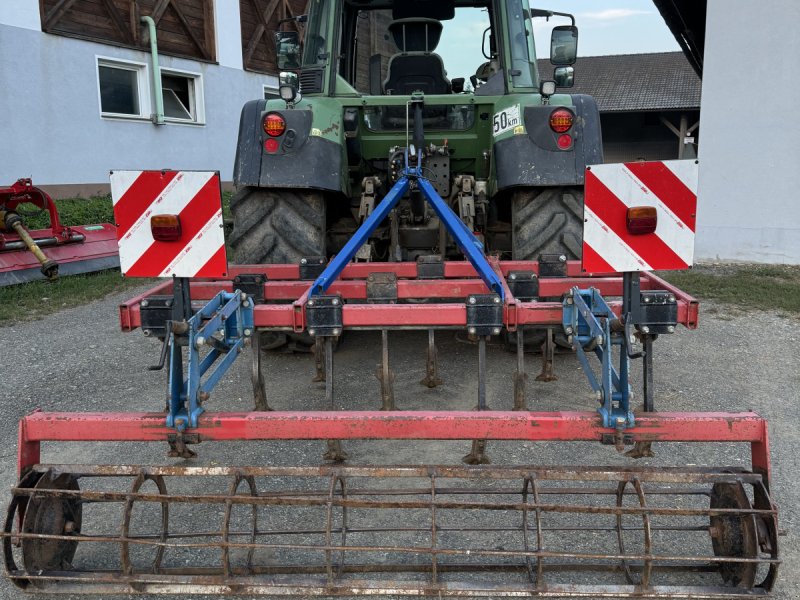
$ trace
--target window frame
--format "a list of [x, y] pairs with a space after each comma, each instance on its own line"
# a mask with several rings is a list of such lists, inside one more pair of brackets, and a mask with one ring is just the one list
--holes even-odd
[[190, 88], [190, 103], [194, 103], [193, 107], [188, 107], [190, 113], [194, 112], [194, 119], [185, 119], [164, 115], [164, 121], [168, 123], [199, 126], [204, 126], [206, 123], [205, 114], [203, 77], [202, 73], [178, 69], [161, 67], [160, 70], [162, 89], [162, 101], [163, 99], [163, 77], [165, 74], [169, 76], [180, 77], [192, 80], [193, 84]]
[[[98, 106], [100, 117], [104, 119], [141, 121], [152, 121], [152, 107], [149, 80], [149, 68], [148, 63], [98, 55], [95, 55], [95, 75], [97, 90]], [[100, 72], [101, 67], [132, 71], [137, 74], [137, 87], [139, 114], [116, 113], [103, 111]]]

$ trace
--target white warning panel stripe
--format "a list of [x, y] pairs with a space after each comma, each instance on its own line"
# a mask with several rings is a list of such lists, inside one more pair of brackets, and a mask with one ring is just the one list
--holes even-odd
[[213, 256], [218, 251], [219, 247], [213, 244], [204, 243], [203, 238], [208, 235], [221, 230], [223, 226], [222, 213], [221, 208], [215, 215], [204, 227], [185, 247], [173, 261], [160, 273], [159, 277], [170, 277], [176, 272], [180, 271], [197, 273]]
[[667, 168], [696, 196], [698, 191], [698, 172], [697, 163], [692, 160], [671, 160], [669, 161], [663, 161], [663, 165]]
[[[602, 257], [615, 271], [620, 272], [634, 269], [626, 268], [633, 262], [638, 265], [636, 270], [652, 270], [651, 266], [602, 221], [591, 209], [586, 208], [584, 214], [585, 221], [584, 226], [584, 242], [597, 252], [602, 248]], [[602, 271], [604, 268], [596, 268], [591, 271]]]
[[[601, 272], [612, 267], [616, 272], [688, 268], [693, 263], [696, 220], [697, 160], [663, 161], [595, 165], [587, 168], [584, 204], [585, 216], [583, 269], [589, 272]], [[653, 207], [657, 214], [657, 224], [654, 232], [643, 234], [630, 233], [627, 223], [627, 210], [632, 207]]]
[[[221, 193], [218, 173], [195, 171], [115, 171], [110, 174], [115, 217], [118, 224], [118, 241], [121, 269], [128, 277], [220, 277], [226, 275], [227, 267], [221, 209]], [[154, 240], [151, 228], [151, 218], [157, 214], [177, 215], [181, 226], [181, 236], [177, 241]]]
[[145, 209], [141, 216], [124, 235], [120, 242], [126, 245], [126, 259], [125, 263], [121, 260], [121, 266], [124, 272], [126, 268], [131, 266], [154, 242], [150, 229], [150, 217], [155, 214], [179, 214], [215, 174], [213, 173], [187, 172], [169, 182], [166, 187]]
[[652, 206], [656, 208], [658, 221], [657, 235], [677, 254], [688, 264], [692, 263], [694, 240], [694, 232], [678, 218], [668, 205], [644, 185], [624, 164], [620, 169], [611, 169], [593, 168], [593, 173], [611, 192], [615, 196], [628, 207], [643, 206]]

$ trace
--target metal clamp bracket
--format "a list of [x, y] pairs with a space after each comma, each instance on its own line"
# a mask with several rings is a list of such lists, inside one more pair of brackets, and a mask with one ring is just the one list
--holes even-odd
[[539, 293], [539, 280], [537, 275], [532, 271], [518, 271], [510, 271], [507, 280], [508, 285], [511, 292], [515, 299], [527, 302], [537, 300]]
[[323, 256], [310, 256], [301, 258], [299, 268], [299, 280], [314, 280], [319, 277], [321, 273], [325, 270], [326, 258]]
[[499, 294], [477, 294], [468, 296], [466, 304], [468, 334], [481, 336], [498, 335], [501, 333], [503, 325], [503, 303]]
[[342, 307], [343, 303], [340, 296], [335, 295], [333, 296], [316, 296], [308, 300], [306, 304], [306, 318], [308, 331], [309, 335], [316, 337], [337, 336], [341, 334], [343, 329], [343, 314]]
[[259, 273], [257, 274], [240, 274], [234, 277], [233, 282], [234, 288], [246, 294], [252, 299], [255, 304], [261, 304], [265, 302], [264, 287], [268, 277], [265, 274]]

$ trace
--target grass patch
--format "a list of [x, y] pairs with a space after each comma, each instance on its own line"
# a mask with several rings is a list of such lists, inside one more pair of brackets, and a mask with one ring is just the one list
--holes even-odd
[[[105, 223], [114, 223], [112, 203], [110, 195], [88, 198], [75, 198], [55, 200], [56, 205], [62, 225], [71, 226]], [[32, 212], [32, 205], [20, 205], [20, 211], [23, 215], [25, 225], [30, 229], [39, 229], [49, 227], [49, 215], [46, 211], [38, 212]]]
[[39, 281], [0, 288], [0, 326], [21, 322], [35, 320], [63, 309], [78, 306], [106, 296], [111, 293], [142, 285], [147, 280], [122, 278], [118, 270], [109, 270], [96, 273], [63, 277], [55, 282]]
[[726, 265], [712, 266], [700, 265], [689, 271], [675, 271], [660, 273], [663, 277], [681, 289], [700, 299], [707, 299], [744, 309], [777, 310], [786, 314], [800, 314], [800, 266], [766, 265]]

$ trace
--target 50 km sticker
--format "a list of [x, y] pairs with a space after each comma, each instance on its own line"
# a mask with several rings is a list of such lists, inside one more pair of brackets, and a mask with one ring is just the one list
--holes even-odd
[[493, 120], [493, 134], [496, 136], [522, 125], [520, 114], [520, 105], [517, 104], [495, 114]]

